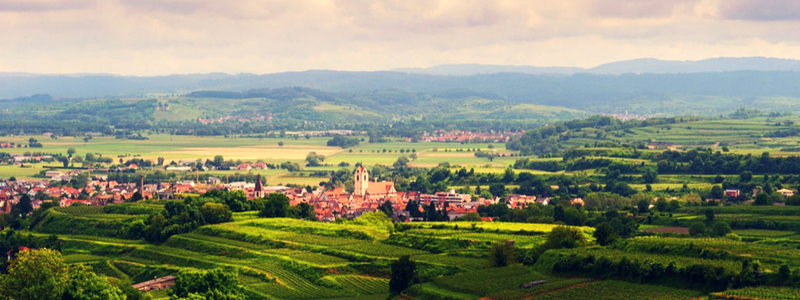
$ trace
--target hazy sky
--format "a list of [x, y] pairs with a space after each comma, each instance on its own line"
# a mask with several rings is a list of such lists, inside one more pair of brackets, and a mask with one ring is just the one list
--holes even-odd
[[373, 70], [457, 63], [592, 67], [606, 62], [645, 57], [676, 60], [693, 60], [722, 56], [763, 56], [800, 59], [800, 0], [469, 0], [196, 0], [0, 0], [0, 72], [73, 73], [81, 72], [138, 75], [221, 72], [267, 73], [313, 69]]

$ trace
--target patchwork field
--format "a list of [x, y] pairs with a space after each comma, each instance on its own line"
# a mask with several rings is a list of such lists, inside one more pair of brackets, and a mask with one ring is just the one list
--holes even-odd
[[[388, 264], [402, 255], [409, 255], [417, 264], [426, 281], [447, 275], [477, 276], [488, 266], [485, 256], [487, 248], [492, 241], [516, 240], [525, 245], [534, 246], [543, 242], [542, 236], [555, 226], [542, 224], [479, 223], [477, 232], [465, 223], [460, 230], [449, 228], [438, 229], [442, 223], [418, 223], [419, 228], [396, 233], [390, 237], [390, 228], [380, 226], [318, 223], [291, 219], [269, 219], [253, 218], [252, 213], [237, 214], [238, 221], [202, 227], [192, 233], [175, 235], [160, 245], [113, 237], [117, 233], [94, 226], [73, 233], [53, 222], [46, 222], [31, 234], [44, 238], [55, 232], [64, 242], [63, 252], [69, 263], [81, 263], [91, 265], [96, 272], [126, 280], [138, 281], [175, 272], [182, 269], [208, 269], [222, 267], [237, 269], [249, 297], [255, 299], [360, 299], [385, 298], [388, 291]], [[54, 213], [73, 222], [106, 224], [101, 227], [113, 227], [119, 222], [138, 218], [145, 215], [111, 214], [97, 207], [58, 208]], [[455, 245], [470, 245], [468, 252], [439, 252], [420, 244], [405, 244], [403, 237], [414, 239], [419, 235]], [[494, 287], [491, 293], [509, 293], [522, 296], [538, 291], [553, 289], [567, 284], [586, 282], [551, 278], [554, 283], [529, 291], [518, 291], [514, 282]], [[515, 277], [518, 282], [536, 279], [542, 276], [516, 266], [509, 274], [531, 274], [526, 277]], [[145, 213], [160, 206], [142, 203], [133, 205], [122, 211]], [[448, 282], [460, 282], [460, 276], [448, 281], [443, 277], [433, 284], [443, 290], [449, 289]], [[471, 253], [469, 257], [460, 256], [456, 253]], [[498, 274], [506, 274], [501, 268]]]

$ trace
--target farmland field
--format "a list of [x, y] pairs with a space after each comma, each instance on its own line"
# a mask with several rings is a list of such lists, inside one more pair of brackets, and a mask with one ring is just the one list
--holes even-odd
[[[424, 288], [445, 291], [466, 288], [452, 286], [466, 279], [483, 277], [488, 266], [485, 258], [452, 256], [384, 243], [389, 236], [387, 227], [322, 223], [287, 219], [244, 218], [240, 221], [202, 227], [192, 233], [175, 235], [159, 246], [140, 241], [97, 236], [59, 234], [59, 238], [65, 241], [63, 250], [69, 263], [91, 264], [96, 272], [119, 278], [138, 278], [146, 270], [165, 272], [178, 269], [209, 269], [219, 267], [238, 269], [248, 294], [283, 299], [305, 299], [309, 298], [330, 299], [367, 299], [371, 296], [385, 295], [388, 283], [386, 264], [403, 255], [410, 255], [424, 272], [432, 272], [428, 280], [439, 278]], [[589, 281], [557, 278], [536, 273], [527, 268], [518, 265], [509, 268], [488, 270], [496, 280], [495, 287], [480, 294], [497, 294], [498, 299], [508, 299]], [[554, 226], [542, 224], [521, 224], [488, 223], [475, 226], [486, 231], [467, 236], [471, 239], [487, 241], [502, 241], [519, 238], [520, 244], [532, 247], [544, 241], [538, 236], [508, 234], [522, 230], [543, 233], [549, 232]], [[137, 218], [136, 212], [146, 212], [152, 204], [125, 204], [120, 208], [74, 207], [57, 209], [57, 214], [63, 218], [110, 221], [104, 214], [113, 216], [124, 211], [131, 212], [123, 216]], [[422, 228], [409, 230], [407, 235], [412, 238], [417, 234], [445, 237], [452, 234], [454, 229], [437, 229], [441, 223], [419, 223]], [[515, 290], [518, 284], [547, 277], [550, 282], [546, 285], [522, 292]], [[44, 238], [50, 235], [35, 232], [36, 236]], [[450, 280], [448, 275], [457, 275]]]

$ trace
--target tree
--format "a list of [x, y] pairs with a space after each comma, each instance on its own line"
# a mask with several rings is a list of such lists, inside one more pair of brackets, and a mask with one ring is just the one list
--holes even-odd
[[69, 276], [69, 268], [60, 253], [55, 250], [43, 249], [20, 252], [8, 267], [8, 274], [2, 278], [2, 282], [0, 285], [0, 299], [31, 300], [59, 300], [70, 285]]
[[705, 235], [706, 233], [706, 226], [701, 222], [695, 222], [690, 225], [689, 230], [689, 234], [692, 236]]
[[215, 155], [213, 159], [213, 164], [217, 167], [219, 167], [223, 165], [224, 163], [224, 157], [221, 155]]
[[434, 200], [430, 202], [429, 206], [425, 207], [426, 221], [435, 222], [435, 221], [439, 221], [439, 215], [436, 208]]
[[710, 194], [710, 198], [715, 199], [722, 199], [724, 196], [724, 192], [720, 186], [718, 185], [714, 185], [711, 190]]
[[291, 208], [293, 209], [293, 215], [297, 218], [307, 220], [316, 220], [316, 214], [314, 206], [304, 202], [302, 202]]
[[647, 184], [655, 183], [658, 182], [658, 175], [657, 171], [653, 168], [650, 168], [646, 169], [642, 176], [643, 181]]
[[604, 246], [610, 244], [614, 241], [619, 237], [616, 233], [613, 227], [607, 222], [603, 222], [595, 227], [595, 231], [593, 235], [599, 245]]
[[415, 276], [416, 268], [415, 264], [408, 255], [403, 255], [396, 261], [391, 264], [391, 276], [389, 284], [390, 293], [399, 294], [411, 285]]
[[755, 198], [755, 202], [754, 200], [753, 205], [762, 206], [771, 205], [771, 200], [769, 196], [764, 192], [760, 192]]
[[542, 246], [547, 250], [552, 249], [571, 248], [575, 248], [582, 245], [585, 241], [585, 237], [581, 231], [577, 228], [565, 226], [557, 226], [548, 233], [546, 241]]
[[379, 210], [383, 212], [386, 216], [391, 218], [392, 217], [394, 213], [393, 211], [393, 207], [391, 202], [387, 200], [379, 207]]
[[669, 204], [667, 200], [663, 198], [659, 198], [656, 202], [655, 205], [656, 209], [660, 212], [665, 212], [669, 210]]
[[498, 197], [504, 197], [506, 192], [505, 187], [505, 185], [501, 183], [494, 183], [489, 186], [489, 191], [493, 196]]
[[726, 222], [719, 221], [714, 224], [711, 231], [713, 235], [719, 237], [723, 237], [728, 234], [732, 232], [730, 225]]
[[273, 193], [265, 198], [264, 203], [264, 209], [260, 211], [259, 215], [260, 217], [275, 218], [283, 218], [289, 216], [289, 199], [286, 195], [278, 193]]
[[409, 215], [414, 218], [417, 218], [422, 217], [422, 214], [419, 210], [419, 205], [416, 201], [412, 200], [409, 200], [404, 210], [405, 211], [409, 212]]
[[143, 197], [141, 192], [139, 191], [135, 191], [129, 199], [128, 201], [131, 202], [137, 202], [143, 200]]
[[69, 166], [70, 159], [67, 157], [63, 156], [60, 156], [56, 157], [56, 160], [62, 163], [63, 167], [66, 168]]
[[20, 212], [21, 214], [26, 215], [27, 215], [33, 211], [33, 205], [30, 196], [26, 193], [24, 194], [23, 194], [19, 201], [19, 202], [16, 207]]
[[507, 184], [513, 182], [515, 179], [515, 174], [512, 168], [508, 167], [510, 168], [506, 168], [503, 175], [502, 181]]
[[649, 199], [640, 199], [637, 203], [637, 207], [639, 214], [646, 213], [649, 211], [650, 202]]
[[207, 224], [214, 224], [232, 221], [232, 212], [226, 205], [217, 203], [212, 203], [208, 202], [210, 203], [205, 203], [201, 209], [201, 211], [203, 218]]
[[705, 221], [708, 223], [710, 223], [714, 221], [715, 215], [714, 210], [710, 208], [707, 208], [704, 212], [705, 217]]
[[740, 182], [745, 183], [752, 181], [753, 175], [751, 171], [745, 171], [740, 174]]
[[482, 221], [482, 218], [478, 213], [474, 212], [468, 212], [461, 216], [455, 218], [454, 221], [463, 221], [478, 222]]
[[315, 152], [312, 152], [308, 153], [305, 159], [307, 162], [306, 166], [313, 167], [318, 166], [320, 165], [318, 156]]
[[76, 152], [75, 148], [68, 148], [67, 153], [70, 158], [72, 158], [72, 157]]
[[489, 262], [492, 267], [504, 267], [516, 261], [515, 248], [512, 244], [506, 241], [498, 241], [491, 244], [489, 251]]
[[406, 156], [400, 156], [397, 160], [393, 165], [394, 168], [406, 167], [410, 161]]
[[231, 300], [242, 300], [246, 299], [241, 287], [239, 285], [237, 274], [224, 271], [221, 268], [208, 271], [182, 271], [177, 274], [175, 283], [169, 292], [171, 299], [179, 298], [194, 299]]
[[78, 300], [126, 300], [121, 289], [111, 284], [105, 276], [99, 276], [83, 265], [70, 265], [69, 276], [69, 286], [61, 299]]
[[278, 144], [279, 147], [283, 147], [284, 146], [284, 142], [283, 141], [279, 141]]

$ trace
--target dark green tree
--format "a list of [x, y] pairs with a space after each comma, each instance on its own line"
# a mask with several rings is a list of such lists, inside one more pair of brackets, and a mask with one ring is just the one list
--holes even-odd
[[416, 273], [416, 268], [415, 264], [408, 255], [402, 256], [391, 264], [391, 276], [389, 284], [390, 293], [399, 294], [412, 284]]
[[690, 225], [689, 230], [689, 234], [694, 237], [695, 236], [705, 235], [706, 233], [706, 226], [701, 222], [695, 222]]
[[26, 215], [27, 215], [33, 211], [33, 205], [30, 196], [26, 193], [24, 193], [16, 206], [16, 210], [17, 208], [21, 214]]
[[220, 269], [216, 269], [208, 271], [182, 271], [177, 274], [175, 283], [169, 292], [171, 299], [180, 299], [184, 298], [191, 299], [237, 300], [243, 300], [247, 298], [243, 293], [238, 281], [238, 277], [236, 274], [227, 272]]
[[264, 208], [259, 213], [259, 217], [276, 218], [283, 218], [289, 216], [290, 204], [289, 198], [286, 195], [278, 193], [272, 193], [264, 199]]
[[516, 261], [516, 250], [514, 246], [509, 242], [505, 241], [499, 241], [492, 243], [492, 244], [489, 250], [489, 256], [488, 254], [489, 262], [491, 267], [504, 267]]
[[603, 222], [595, 227], [595, 231], [593, 235], [599, 245], [604, 246], [610, 244], [614, 241], [619, 237], [612, 226], [608, 222]]

